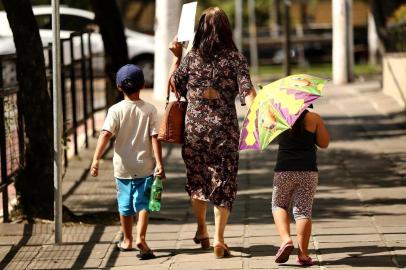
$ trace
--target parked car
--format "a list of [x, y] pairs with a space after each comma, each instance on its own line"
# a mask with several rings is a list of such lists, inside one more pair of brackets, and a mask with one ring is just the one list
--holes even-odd
[[[127, 38], [128, 52], [130, 62], [141, 66], [144, 70], [144, 74], [147, 86], [152, 86], [153, 81], [154, 63], [154, 37], [152, 36], [130, 30], [126, 28], [125, 33]], [[61, 38], [68, 38], [72, 32], [79, 31], [83, 31], [90, 28], [93, 29], [97, 28], [94, 20], [95, 16], [94, 13], [89, 11], [61, 6], [60, 9], [60, 32]], [[51, 6], [34, 6], [33, 11], [39, 27], [43, 46], [45, 46], [52, 42], [52, 10]], [[0, 11], [0, 54], [7, 54], [15, 52], [15, 48], [11, 30], [9, 26], [5, 11]], [[96, 32], [91, 34], [91, 44], [92, 52], [103, 52], [103, 43], [100, 33]], [[63, 51], [65, 58], [65, 62], [70, 63], [70, 53], [68, 44], [63, 45]], [[74, 41], [74, 45], [75, 57], [80, 54], [80, 45], [79, 41]], [[105, 62], [97, 61], [94, 67], [96, 70], [103, 71]], [[86, 36], [83, 42], [87, 42]]]

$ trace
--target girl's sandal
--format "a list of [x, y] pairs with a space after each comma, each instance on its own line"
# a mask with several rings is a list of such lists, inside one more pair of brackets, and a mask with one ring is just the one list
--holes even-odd
[[216, 244], [218, 245], [214, 246], [214, 254], [217, 260], [218, 259], [224, 258], [228, 257], [231, 257], [231, 253], [227, 245], [225, 244]]
[[299, 265], [304, 266], [310, 266], [314, 265], [314, 262], [310, 256], [306, 256], [306, 258], [305, 259], [301, 258], [300, 259], [301, 253], [299, 245], [298, 247], [298, 255], [296, 260]]
[[198, 232], [196, 232], [195, 237], [194, 236], [193, 241], [197, 244], [201, 244], [201, 247], [204, 249], [209, 249], [210, 247], [210, 242], [209, 237], [199, 238], [198, 236]]
[[314, 265], [314, 263], [312, 259], [310, 258], [312, 257], [308, 257], [305, 259], [300, 259], [298, 256], [297, 261], [297, 263], [301, 265], [302, 266], [310, 266]]
[[288, 261], [289, 257], [292, 252], [294, 248], [293, 244], [290, 241], [285, 243], [279, 248], [275, 258], [275, 262], [281, 264], [279, 263], [284, 263]]

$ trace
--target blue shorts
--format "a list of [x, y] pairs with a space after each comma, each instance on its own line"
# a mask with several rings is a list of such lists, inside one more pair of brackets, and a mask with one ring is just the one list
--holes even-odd
[[125, 216], [130, 216], [142, 210], [150, 211], [148, 207], [150, 198], [151, 188], [153, 181], [153, 176], [151, 175], [144, 178], [124, 179], [116, 178], [117, 198], [118, 208], [120, 215]]

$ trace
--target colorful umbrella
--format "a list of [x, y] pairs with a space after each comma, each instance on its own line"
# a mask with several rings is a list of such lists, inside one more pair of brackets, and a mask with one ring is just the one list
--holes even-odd
[[271, 141], [284, 131], [291, 128], [302, 112], [321, 95], [321, 91], [328, 80], [304, 74], [299, 74], [286, 77], [265, 86], [259, 91], [250, 108], [245, 118], [240, 138], [240, 150], [252, 149], [257, 150], [262, 150], [266, 148]]

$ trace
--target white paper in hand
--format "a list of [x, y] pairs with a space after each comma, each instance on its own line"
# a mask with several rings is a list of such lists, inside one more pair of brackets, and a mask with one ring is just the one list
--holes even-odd
[[197, 6], [197, 2], [192, 2], [183, 5], [179, 24], [178, 33], [178, 41], [180, 42], [189, 41], [193, 40], [194, 34], [195, 17], [196, 13]]

